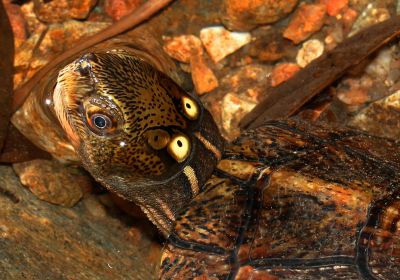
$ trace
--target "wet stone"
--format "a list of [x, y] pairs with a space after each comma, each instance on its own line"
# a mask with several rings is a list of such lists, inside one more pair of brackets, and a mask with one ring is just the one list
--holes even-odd
[[300, 68], [297, 64], [291, 63], [281, 63], [283, 64], [278, 64], [273, 70], [271, 74], [271, 84], [273, 87], [277, 86], [282, 83], [289, 79], [296, 73], [300, 70]]
[[353, 25], [352, 29], [348, 36], [351, 36], [364, 29], [372, 25], [383, 21], [389, 19], [390, 15], [389, 11], [385, 8], [379, 7], [377, 7], [376, 3], [371, 3], [367, 5], [367, 6], [356, 20]]
[[296, 61], [299, 66], [303, 68], [305, 67], [311, 62], [315, 59], [322, 55], [324, 51], [324, 45], [321, 41], [314, 39], [306, 41], [303, 45], [301, 49], [299, 51], [296, 58]]
[[66, 166], [54, 160], [41, 160], [40, 159], [27, 162], [14, 164], [13, 168], [20, 178], [22, 184], [26, 187], [39, 198], [43, 200], [51, 203], [68, 207], [71, 207], [77, 203], [82, 197], [84, 192], [91, 189], [92, 181], [87, 175], [83, 174], [76, 168]]
[[336, 16], [347, 8], [349, 0], [322, 0], [326, 5], [327, 14], [331, 16]]
[[53, 23], [62, 22], [68, 19], [85, 19], [88, 17], [89, 13], [94, 6], [97, 2], [97, 0], [80, 0], [82, 1], [74, 0], [60, 0], [54, 1], [38, 0], [34, 0], [34, 9], [37, 16], [39, 20], [49, 23]]
[[397, 140], [400, 138], [400, 91], [399, 91], [385, 98], [378, 101], [372, 103], [363, 109], [350, 119], [348, 125], [352, 127], [366, 131], [370, 134], [382, 137], [385, 137]]
[[104, 9], [106, 13], [116, 21], [137, 9], [144, 1], [142, 0], [105, 0], [104, 5]]
[[204, 57], [204, 54], [200, 52], [191, 56], [190, 65], [191, 72], [194, 85], [197, 93], [201, 95], [205, 93], [209, 92], [217, 88], [219, 84], [218, 80], [211, 68], [208, 65]]
[[251, 41], [251, 37], [250, 33], [244, 32], [231, 32], [220, 26], [215, 27], [211, 27], [205, 28], [200, 31], [200, 38], [204, 46], [208, 53], [215, 63], [217, 63], [224, 58], [230, 54], [233, 53]]
[[320, 30], [323, 25], [326, 12], [326, 6], [323, 4], [306, 4], [302, 3], [296, 11], [292, 17], [290, 22], [288, 26], [285, 30], [283, 34], [284, 37], [290, 40], [294, 43], [297, 44], [303, 41], [316, 32]]
[[285, 17], [294, 9], [297, 4], [298, 0], [257, 0], [253, 1], [233, 0], [223, 0], [222, 6], [220, 14], [223, 15], [222, 20], [225, 26], [229, 29], [237, 31], [247, 31], [252, 29], [259, 25], [269, 24], [277, 21]]
[[221, 97], [220, 106], [215, 102], [215, 98], [206, 103], [212, 104], [210, 108], [211, 111], [216, 120], [222, 134], [227, 139], [232, 140], [240, 134], [240, 129], [238, 128], [238, 124], [241, 118], [253, 108], [258, 102], [259, 98], [265, 93], [265, 89], [269, 83], [269, 76], [271, 72], [271, 67], [257, 64], [252, 64], [243, 66], [228, 74], [221, 80], [220, 86], [215, 94], [224, 96]]
[[31, 34], [35, 33], [39, 33], [44, 30], [46, 29], [46, 25], [39, 20], [36, 15], [34, 9], [34, 3], [32, 2], [28, 2], [21, 6], [20, 5], [23, 16], [27, 24], [28, 33]]
[[76, 41], [82, 37], [94, 34], [110, 25], [110, 23], [98, 22], [82, 22], [73, 20], [69, 20], [61, 24], [51, 24], [46, 32], [40, 29], [29, 37], [16, 51], [14, 65], [17, 70], [14, 76], [14, 87], [16, 87], [29, 78], [34, 75], [34, 73], [46, 64], [56, 55], [64, 51], [73, 47]]
[[353, 79], [349, 78], [342, 81], [342, 82], [337, 89], [336, 97], [345, 104], [353, 106], [362, 105], [369, 100], [368, 91], [370, 87], [371, 87], [373, 83], [372, 79], [368, 77], [364, 77], [363, 79]]
[[184, 63], [190, 63], [191, 56], [198, 53], [202, 53], [203, 51], [201, 40], [197, 37], [193, 35], [180, 35], [182, 36], [170, 37], [167, 36], [163, 37], [164, 43], [165, 41], [163, 48], [166, 53], [174, 59]]
[[[17, 177], [10, 166], [0, 166], [0, 263], [1, 279], [11, 279], [15, 280], [30, 279], [64, 279], [97, 280], [112, 279], [119, 280], [134, 279], [147, 280], [156, 279], [160, 257], [161, 246], [155, 240], [154, 236], [156, 232], [148, 223], [140, 222], [121, 213], [117, 216], [107, 215], [98, 217], [92, 215], [82, 203], [78, 203], [75, 207], [71, 208], [62, 207], [41, 201], [19, 183]], [[135, 230], [138, 234], [132, 234]]]

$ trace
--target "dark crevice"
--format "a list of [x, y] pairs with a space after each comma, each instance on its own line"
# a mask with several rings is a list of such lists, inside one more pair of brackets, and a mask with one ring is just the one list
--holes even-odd
[[2, 195], [6, 197], [6, 198], [10, 200], [14, 203], [16, 204], [20, 202], [20, 200], [15, 194], [8, 190], [0, 186], [0, 195]]

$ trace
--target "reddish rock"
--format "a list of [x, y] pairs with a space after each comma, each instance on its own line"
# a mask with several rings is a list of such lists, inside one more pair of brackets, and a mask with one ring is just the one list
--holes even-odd
[[13, 168], [20, 178], [22, 184], [26, 187], [39, 198], [50, 203], [71, 207], [77, 203], [83, 197], [83, 190], [87, 190], [91, 189], [92, 182], [90, 178], [80, 172], [75, 168], [66, 166], [54, 160], [34, 160], [27, 162], [15, 164], [14, 163]]
[[86, 19], [90, 12], [97, 2], [97, 0], [60, 0], [54, 1], [38, 0], [34, 0], [34, 9], [37, 16], [41, 21], [49, 23], [53, 23], [62, 22], [68, 19]]
[[132, 12], [138, 8], [143, 2], [143, 0], [105, 0], [104, 7], [106, 13], [116, 21], [120, 19], [126, 15]]
[[362, 105], [369, 100], [368, 89], [372, 86], [373, 82], [371, 79], [359, 79], [361, 80], [353, 79], [348, 79], [343, 81], [337, 93], [337, 98], [342, 102], [348, 105]]
[[328, 15], [332, 16], [336, 16], [346, 8], [347, 8], [349, 0], [322, 0], [322, 3], [325, 3], [326, 7], [326, 12], [327, 10]]
[[191, 56], [190, 64], [191, 68], [192, 78], [196, 91], [199, 95], [212, 91], [219, 86], [218, 80], [213, 72], [209, 67], [206, 62], [202, 53], [201, 52]]
[[289, 79], [296, 73], [300, 70], [300, 68], [297, 64], [291, 63], [284, 63], [276, 66], [273, 70], [271, 76], [271, 85], [274, 87], [280, 84]]
[[[94, 34], [107, 27], [111, 23], [97, 22], [82, 22], [73, 20], [69, 20], [61, 24], [53, 24], [49, 25], [48, 29], [43, 38], [41, 38], [43, 31], [39, 29], [34, 33], [27, 40], [23, 42], [20, 48], [16, 49], [14, 64], [16, 71], [14, 78], [14, 85], [17, 87], [29, 78], [39, 69], [47, 63], [56, 55], [65, 50], [72, 48], [77, 40], [84, 36], [89, 36]], [[39, 46], [37, 45], [40, 39], [42, 39]], [[36, 48], [35, 52], [31, 51]]]
[[350, 32], [351, 29], [358, 16], [358, 12], [356, 10], [349, 8], [348, 8], [344, 10], [342, 18], [342, 21], [344, 25], [344, 29], [346, 33]]
[[200, 53], [202, 52], [202, 44], [199, 38], [193, 35], [183, 35], [175, 37], [162, 37], [165, 43], [163, 47], [164, 50], [168, 55], [177, 60], [184, 63], [190, 63], [190, 59], [193, 54]]
[[296, 44], [300, 43], [319, 30], [320, 30], [323, 25], [326, 12], [326, 6], [323, 4], [304, 4], [300, 5], [283, 34], [284, 37], [291, 40]]
[[284, 17], [292, 11], [297, 4], [298, 0], [255, 0], [251, 1], [235, 0], [224, 0], [222, 5], [221, 12], [223, 24], [228, 28], [232, 30], [243, 31], [251, 30], [257, 26], [260, 25], [272, 23]]
[[[61, 207], [47, 203], [37, 199], [19, 183], [11, 167], [2, 165], [0, 169], [1, 184], [0, 189], [0, 258], [1, 279], [59, 279], [102, 280], [106, 279], [121, 280], [131, 279], [146, 280], [155, 280], [159, 269], [161, 245], [156, 240], [157, 230], [147, 222], [135, 220], [121, 213], [117, 216], [107, 212], [107, 216], [101, 217], [93, 216], [82, 202], [72, 208]], [[131, 235], [132, 228], [142, 232], [139, 243], [136, 239], [139, 235]]]

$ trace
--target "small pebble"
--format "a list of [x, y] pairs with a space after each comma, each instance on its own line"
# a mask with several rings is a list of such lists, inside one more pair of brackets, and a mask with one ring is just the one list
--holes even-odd
[[398, 91], [385, 98], [370, 104], [359, 112], [353, 117], [351, 119], [348, 124], [349, 125], [354, 128], [366, 131], [370, 134], [375, 135], [381, 137], [386, 137], [398, 141], [400, 138], [400, 91]]
[[205, 93], [209, 92], [217, 88], [219, 84], [218, 80], [213, 72], [209, 67], [206, 62], [202, 53], [198, 53], [191, 56], [190, 63], [192, 78], [195, 88], [197, 93], [201, 95]]
[[[16, 49], [14, 61], [14, 64], [16, 71], [14, 78], [15, 87], [34, 75], [34, 73], [46, 64], [56, 55], [74, 46], [77, 40], [84, 36], [89, 36], [96, 33], [110, 25], [110, 23], [98, 22], [82, 22], [73, 20], [69, 20], [61, 24], [50, 24], [47, 31], [42, 39], [40, 46], [37, 46], [37, 44], [42, 35], [43, 30], [39, 29], [23, 42], [20, 48]], [[31, 51], [36, 47], [36, 52]]]
[[348, 33], [351, 31], [353, 25], [357, 18], [358, 14], [359, 13], [355, 10], [350, 8], [347, 8], [343, 13], [341, 20], [343, 23], [345, 32]]
[[368, 90], [373, 84], [372, 79], [368, 77], [364, 77], [361, 79], [355, 79], [349, 78], [342, 81], [339, 85], [337, 89], [336, 97], [342, 102], [348, 105], [355, 106], [362, 105], [369, 100]]
[[285, 38], [289, 39], [296, 44], [300, 43], [319, 30], [320, 30], [323, 25], [326, 12], [326, 6], [323, 4], [306, 4], [302, 3], [296, 11], [291, 20], [288, 26], [285, 30], [283, 34]]
[[394, 54], [397, 50], [393, 47], [386, 47], [379, 51], [378, 55], [375, 58], [366, 68], [365, 71], [368, 74], [372, 77], [380, 79], [382, 81], [386, 81], [386, 84], [389, 86], [393, 85], [394, 81], [389, 80], [389, 75], [391, 71], [392, 62]]
[[248, 98], [240, 97], [231, 93], [227, 93], [224, 97], [222, 101], [222, 109], [223, 107], [222, 116], [222, 126], [225, 132], [226, 136], [231, 140], [238, 136], [240, 132], [237, 129], [239, 120], [256, 106], [257, 103], [253, 101]]
[[322, 0], [326, 5], [327, 14], [330, 16], [336, 16], [345, 9], [348, 5], [349, 0]]
[[215, 27], [211, 27], [205, 28], [200, 31], [200, 38], [205, 48], [215, 64], [224, 58], [242, 47], [247, 44], [251, 41], [251, 34], [247, 32], [230, 32], [220, 25]]
[[116, 21], [120, 20], [123, 17], [132, 12], [142, 5], [143, 1], [144, 0], [105, 0], [104, 5], [104, 9], [107, 14]]
[[14, 170], [20, 178], [22, 184], [26, 187], [39, 198], [43, 200], [51, 203], [68, 207], [71, 207], [77, 203], [83, 196], [83, 189], [91, 188], [92, 183], [90, 178], [76, 171], [76, 168], [66, 166], [55, 160], [44, 160], [38, 159], [29, 162], [17, 163], [13, 165]]
[[83, 199], [83, 204], [88, 212], [93, 216], [99, 218], [103, 218], [107, 216], [107, 212], [105, 207], [99, 200], [96, 196], [92, 195], [88, 196]]
[[64, 21], [68, 19], [78, 19], [82, 20], [87, 18], [91, 10], [97, 2], [97, 0], [84, 0], [80, 1], [70, 0], [61, 0], [53, 1], [41, 0], [37, 0], [33, 2], [35, 6], [34, 10], [39, 20], [43, 22], [52, 23], [59, 23]]
[[273, 87], [277, 86], [282, 83], [289, 79], [296, 73], [300, 70], [300, 68], [297, 64], [291, 63], [281, 63], [283, 64], [278, 64], [273, 70], [271, 74], [271, 84]]
[[182, 35], [175, 37], [162, 37], [165, 43], [163, 47], [164, 50], [168, 55], [177, 60], [184, 63], [190, 63], [191, 56], [194, 54], [203, 52], [202, 44], [199, 38], [193, 35]]
[[390, 18], [390, 14], [388, 10], [385, 8], [378, 8], [375, 3], [371, 3], [367, 5], [367, 6], [362, 12], [355, 22], [352, 28], [352, 29], [348, 35], [349, 37], [352, 36], [357, 33], [361, 30], [366, 28], [367, 27], [372, 25], [386, 20]]
[[310, 62], [322, 55], [324, 51], [324, 45], [321, 41], [314, 39], [305, 42], [302, 47], [299, 51], [296, 57], [296, 61], [299, 66], [303, 68], [307, 66]]
[[299, 0], [255, 0], [251, 1], [235, 0], [223, 0], [222, 7], [220, 13], [222, 16], [222, 22], [228, 29], [239, 31], [247, 31], [252, 29], [259, 25], [269, 24], [277, 21], [283, 18], [293, 10], [297, 4]]

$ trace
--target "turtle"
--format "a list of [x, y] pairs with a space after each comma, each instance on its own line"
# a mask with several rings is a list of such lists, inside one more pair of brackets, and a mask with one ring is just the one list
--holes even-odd
[[185, 90], [153, 63], [126, 48], [113, 47], [108, 49], [96, 49], [84, 53], [60, 68], [39, 107], [45, 107], [44, 114], [57, 125], [72, 154], [95, 179], [108, 189], [122, 197], [137, 204], [165, 237], [166, 243], [161, 260], [160, 279], [400, 279], [400, 175], [399, 143], [351, 129], [308, 123], [298, 119], [277, 120], [266, 122], [257, 128], [243, 132], [239, 138], [229, 143], [223, 139], [212, 116], [195, 94]]

